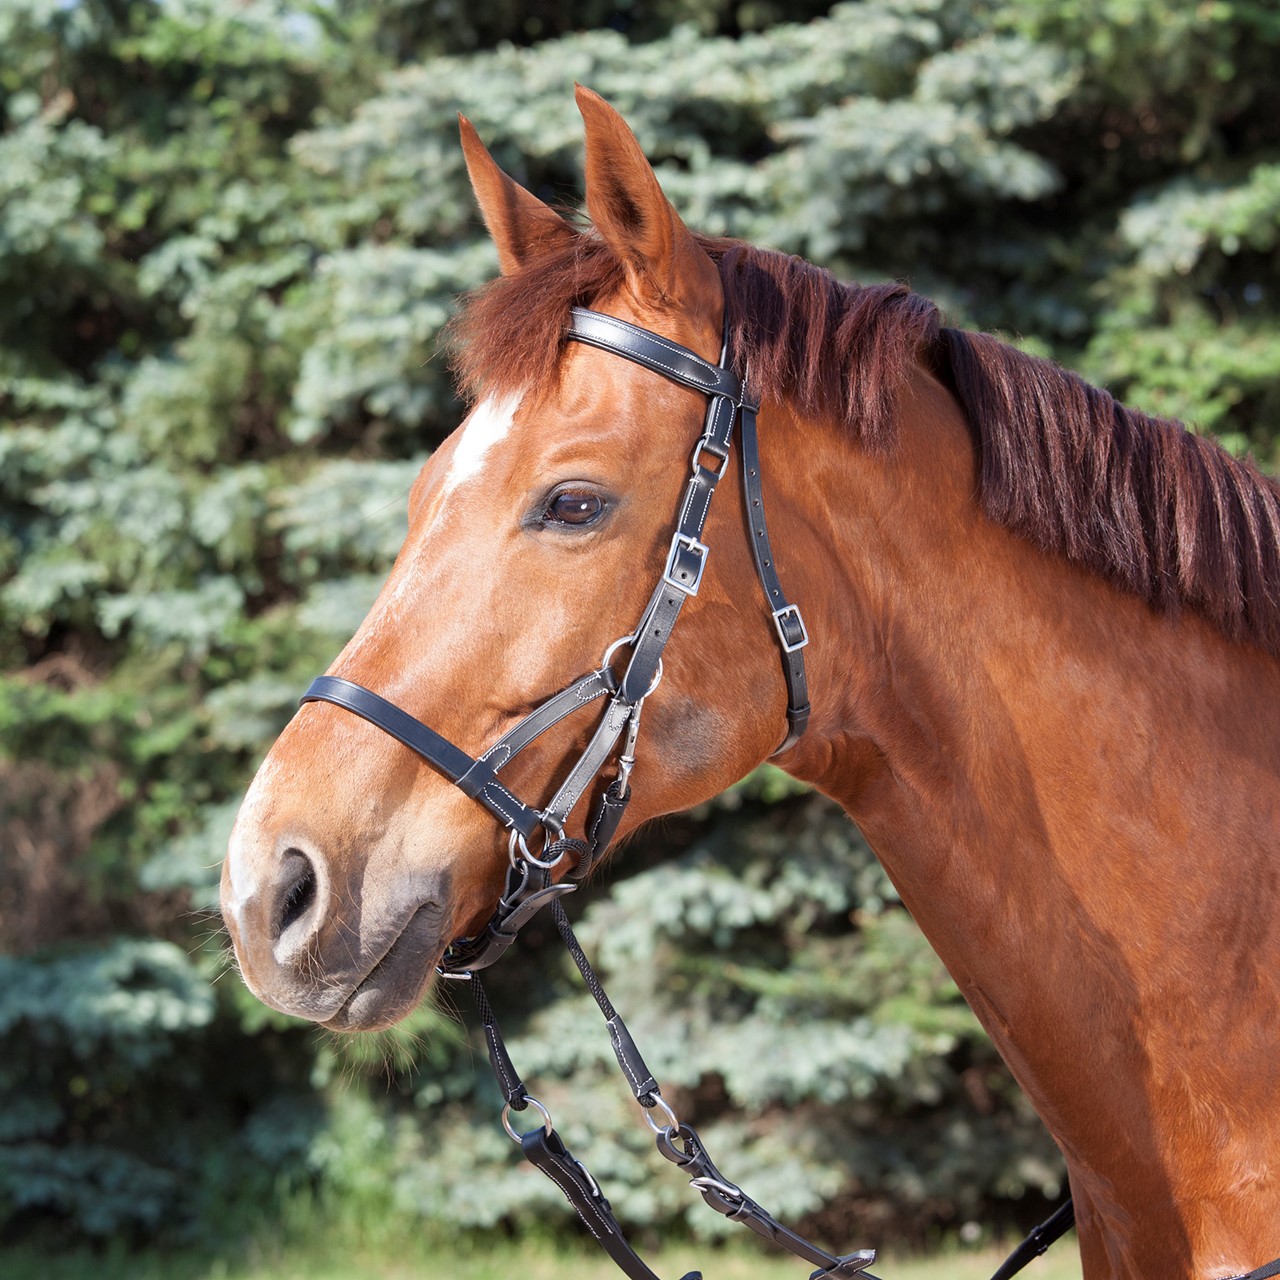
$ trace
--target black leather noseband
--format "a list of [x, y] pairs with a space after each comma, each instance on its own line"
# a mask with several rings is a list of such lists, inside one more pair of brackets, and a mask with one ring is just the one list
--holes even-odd
[[[702, 536], [713, 494], [729, 463], [735, 425], [739, 427], [744, 493], [756, 569], [771, 612], [787, 690], [787, 731], [779, 753], [793, 745], [804, 731], [810, 714], [803, 651], [809, 639], [799, 608], [786, 599], [778, 579], [764, 515], [756, 421], [757, 406], [732, 368], [727, 340], [717, 366], [679, 344], [617, 318], [582, 308], [573, 308], [567, 337], [625, 358], [709, 397], [703, 432], [692, 452], [692, 475], [685, 488], [666, 562], [636, 628], [609, 648], [597, 669], [547, 699], [476, 759], [402, 709], [356, 682], [332, 675], [315, 679], [301, 700], [330, 702], [366, 719], [393, 736], [485, 808], [510, 832], [511, 873], [500, 906], [481, 936], [454, 942], [441, 965], [444, 971], [471, 971], [492, 964], [514, 937], [515, 917], [536, 895], [539, 907], [572, 886], [552, 885], [547, 872], [569, 853], [577, 855], [570, 879], [580, 880], [598, 863], [614, 835], [630, 797], [630, 778], [644, 700], [660, 680], [662, 655], [685, 603], [698, 592], [709, 553]], [[592, 738], [542, 810], [522, 802], [498, 777], [499, 771], [541, 734], [581, 708], [600, 699], [606, 701]], [[562, 838], [569, 816], [623, 741], [617, 774], [601, 794], [586, 827], [586, 842]], [[622, 675], [616, 677], [609, 660], [622, 647], [631, 651]], [[540, 827], [546, 835], [541, 857], [529, 847]]]

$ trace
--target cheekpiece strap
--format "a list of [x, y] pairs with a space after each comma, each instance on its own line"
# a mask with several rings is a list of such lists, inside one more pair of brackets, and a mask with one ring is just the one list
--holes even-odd
[[735, 422], [740, 420], [743, 483], [753, 558], [772, 619], [788, 694], [787, 733], [775, 756], [791, 748], [806, 730], [811, 711], [803, 651], [810, 639], [799, 607], [788, 600], [782, 589], [765, 520], [756, 416], [758, 405], [747, 396], [743, 382], [728, 365], [727, 341], [716, 366], [684, 347], [617, 318], [577, 306], [571, 312], [568, 337], [618, 354], [710, 397], [703, 434], [694, 452], [693, 474], [686, 491], [664, 573], [645, 610], [632, 661], [622, 681], [622, 698], [633, 702], [643, 697], [657, 670], [658, 659], [687, 598], [697, 593], [709, 550], [701, 540], [710, 500], [727, 464]]

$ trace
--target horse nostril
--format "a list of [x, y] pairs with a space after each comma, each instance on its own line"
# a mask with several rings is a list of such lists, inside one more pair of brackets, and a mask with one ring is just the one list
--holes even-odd
[[316, 897], [316, 877], [313, 865], [307, 855], [296, 849], [289, 849], [285, 855], [285, 863], [294, 862], [300, 864], [294, 877], [288, 882], [282, 897], [282, 904], [277, 929], [277, 937], [281, 936], [294, 923], [306, 913]]

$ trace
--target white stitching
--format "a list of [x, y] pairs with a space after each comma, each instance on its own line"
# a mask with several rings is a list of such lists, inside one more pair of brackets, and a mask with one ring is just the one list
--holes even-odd
[[[575, 1186], [566, 1181], [567, 1176], [552, 1156], [552, 1162], [541, 1170], [558, 1185], [587, 1227], [597, 1239], [601, 1239], [601, 1232], [587, 1217], [574, 1197]], [[605, 1234], [610, 1234], [607, 1223], [592, 1199], [587, 1201]]]
[[498, 796], [510, 801], [517, 809], [525, 808], [518, 799], [499, 783], [496, 779], [492, 779], [481, 788], [480, 794], [487, 797], [487, 802], [497, 809], [509, 826], [514, 826], [516, 822], [516, 815], [499, 803]]
[[[718, 375], [727, 371], [711, 364], [692, 352], [647, 331], [640, 330], [644, 336], [684, 359], [696, 363], [695, 367], [701, 372], [705, 370], [710, 377], [708, 392], [733, 397], [731, 393], [720, 389], [722, 380]], [[687, 380], [698, 384], [699, 380], [678, 366], [665, 363], [650, 354], [645, 358], [674, 376], [678, 380]], [[612, 325], [628, 336], [633, 336], [632, 327], [612, 317], [592, 312], [592, 318]], [[586, 334], [576, 334], [580, 340], [589, 340]]]
[[516, 1076], [509, 1073], [502, 1054], [497, 1051], [501, 1047], [497, 1037], [497, 1029], [487, 1022], [484, 1026], [485, 1033], [493, 1048], [493, 1062], [497, 1063], [508, 1094], [523, 1092], [523, 1082]]
[[611, 1022], [609, 1026], [615, 1049], [615, 1054], [624, 1072], [631, 1081], [633, 1092], [639, 1093], [641, 1082], [634, 1073], [626, 1059], [626, 1055], [620, 1052], [621, 1044], [620, 1036], [616, 1029], [615, 1025]]

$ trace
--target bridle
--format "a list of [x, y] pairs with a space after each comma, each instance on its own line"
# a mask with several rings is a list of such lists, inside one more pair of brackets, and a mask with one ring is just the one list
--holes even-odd
[[[701, 540], [712, 496], [728, 468], [735, 426], [739, 433], [744, 497], [754, 563], [771, 614], [787, 691], [787, 732], [775, 755], [789, 749], [804, 733], [810, 714], [803, 650], [810, 641], [800, 610], [783, 595], [765, 522], [756, 421], [758, 405], [733, 369], [727, 331], [717, 366], [672, 341], [606, 314], [575, 306], [566, 337], [620, 356], [709, 397], [703, 432], [693, 449], [691, 468], [664, 568], [635, 629], [609, 646], [598, 667], [540, 704], [478, 757], [472, 757], [408, 713], [360, 684], [332, 675], [315, 679], [301, 701], [327, 701], [359, 715], [400, 741], [489, 811], [509, 833], [509, 865], [503, 895], [480, 933], [451, 942], [437, 969], [441, 977], [471, 984], [495, 1076], [505, 1099], [501, 1123], [532, 1163], [558, 1184], [591, 1233], [630, 1280], [659, 1280], [631, 1248], [594, 1176], [567, 1150], [542, 1103], [529, 1094], [511, 1060], [479, 975], [509, 948], [523, 926], [546, 906], [603, 1016], [618, 1063], [664, 1156], [686, 1172], [708, 1206], [816, 1266], [809, 1280], [876, 1280], [866, 1269], [875, 1259], [874, 1249], [835, 1256], [784, 1226], [714, 1166], [697, 1132], [676, 1117], [578, 943], [559, 898], [574, 891], [606, 853], [628, 804], [643, 704], [662, 678], [662, 656], [680, 612], [701, 584], [709, 549]], [[595, 731], [543, 810], [525, 804], [497, 776], [522, 749], [572, 713], [603, 698], [607, 700]], [[1075, 1219], [1070, 1198], [1047, 1221], [1034, 1228], [991, 1278], [1008, 1280], [1069, 1230]], [[621, 743], [616, 774], [600, 794], [582, 840], [565, 836], [567, 820]], [[516, 1132], [510, 1115], [532, 1107], [544, 1122], [527, 1133]], [[1279, 1259], [1234, 1280], [1267, 1280], [1280, 1275]], [[564, 880], [553, 883], [552, 872], [571, 853], [577, 859]], [[620, 678], [610, 661], [624, 647], [631, 655]], [[539, 855], [529, 849], [540, 828], [545, 838]], [[682, 1280], [700, 1280], [700, 1272], [689, 1272]]]
[[[489, 923], [474, 937], [454, 941], [439, 966], [445, 977], [491, 966], [533, 914], [589, 875], [610, 845], [631, 796], [630, 782], [644, 703], [662, 678], [662, 656], [686, 601], [698, 594], [710, 549], [701, 541], [712, 497], [729, 464], [735, 426], [741, 439], [742, 476], [755, 567], [771, 613], [787, 691], [787, 731], [775, 755], [791, 747], [805, 730], [810, 712], [803, 650], [810, 641], [800, 610], [782, 592], [765, 520], [755, 415], [758, 407], [730, 365], [727, 337], [716, 366], [681, 345], [614, 317], [575, 306], [566, 337], [624, 357], [709, 397], [703, 431], [692, 452], [691, 476], [685, 488], [665, 565], [634, 630], [608, 646], [599, 667], [541, 703], [478, 757], [472, 757], [414, 717], [367, 688], [341, 677], [323, 676], [314, 680], [301, 701], [329, 701], [366, 719], [403, 743], [485, 808], [509, 831], [509, 869], [504, 893]], [[499, 778], [499, 771], [537, 738], [575, 712], [603, 698], [606, 702], [594, 733], [544, 808], [538, 809], [519, 799]], [[586, 841], [565, 838], [564, 829], [571, 814], [622, 742], [616, 775], [601, 793], [586, 826]], [[571, 854], [577, 858], [565, 881], [553, 884], [549, 873]], [[631, 655], [620, 677], [612, 669], [613, 655], [627, 647]], [[530, 850], [540, 829], [544, 837], [539, 854]]]

